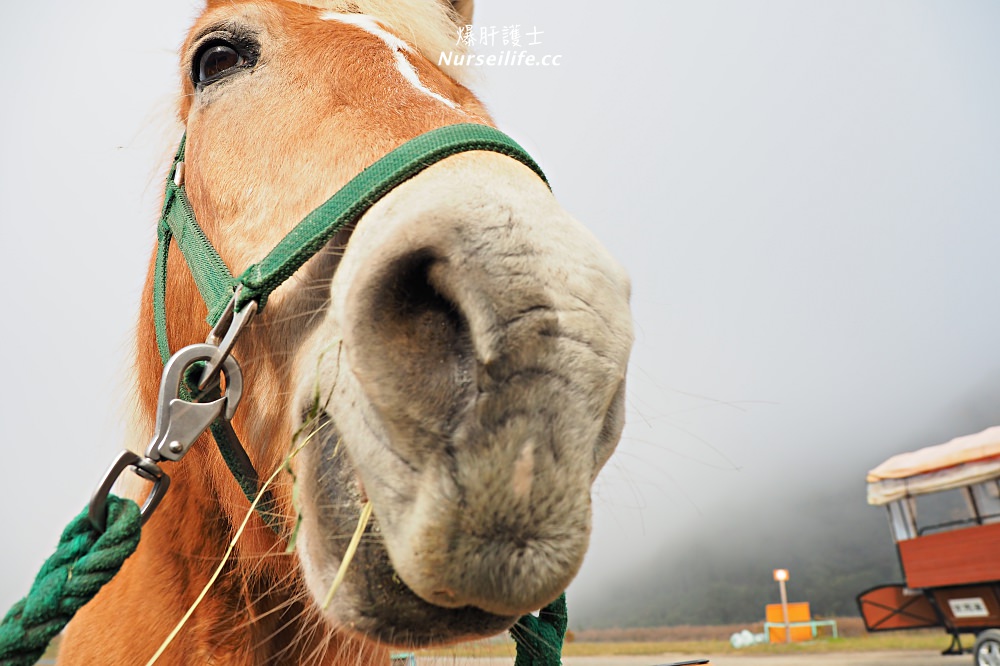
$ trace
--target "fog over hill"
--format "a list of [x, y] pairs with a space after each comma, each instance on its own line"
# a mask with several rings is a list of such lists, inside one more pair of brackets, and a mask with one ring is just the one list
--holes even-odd
[[883, 511], [864, 504], [863, 487], [857, 482], [839, 492], [826, 492], [809, 497], [736, 505], [725, 519], [666, 545], [647, 564], [608, 580], [602, 589], [574, 601], [572, 620], [575, 628], [631, 627], [688, 624], [724, 624], [762, 620], [765, 604], [779, 602], [778, 588], [771, 575], [774, 568], [790, 569], [789, 600], [810, 602], [814, 615], [856, 615], [855, 594], [876, 584], [900, 580], [899, 569]]
[[[790, 569], [789, 601], [809, 601], [814, 616], [858, 615], [855, 595], [878, 584], [903, 581], [884, 508], [866, 505], [865, 471], [881, 461], [882, 453], [868, 459], [852, 455], [854, 474], [837, 470], [824, 479], [819, 470], [788, 468], [786, 485], [764, 488], [740, 502], [730, 498], [704, 511], [704, 522], [669, 539], [644, 564], [623, 569], [596, 585], [571, 594], [571, 626], [576, 629], [752, 622], [763, 620], [764, 604], [780, 602], [778, 587], [771, 576], [774, 568]], [[950, 415], [929, 428], [926, 437], [898, 443], [897, 451], [910, 450], [932, 445], [1000, 423], [1000, 382], [991, 381], [973, 388], [965, 400], [956, 404]]]

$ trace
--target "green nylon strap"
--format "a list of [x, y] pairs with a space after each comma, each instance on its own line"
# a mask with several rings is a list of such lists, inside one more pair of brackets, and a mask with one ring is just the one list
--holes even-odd
[[355, 177], [318, 208], [304, 218], [262, 261], [247, 268], [236, 280], [244, 286], [238, 308], [252, 300], [257, 300], [261, 309], [265, 306], [268, 295], [324, 246], [338, 230], [357, 221], [370, 207], [396, 187], [442, 159], [462, 152], [478, 150], [496, 152], [516, 159], [532, 169], [547, 183], [543, 172], [530, 156], [512, 139], [495, 128], [476, 124], [460, 124], [438, 128], [412, 139], [382, 157]]
[[[259, 477], [230, 423], [224, 419], [217, 419], [210, 427], [213, 438], [222, 457], [247, 499], [253, 504], [259, 491]], [[257, 505], [256, 510], [265, 523], [280, 536], [281, 521], [277, 509], [276, 501], [270, 489], [265, 489]]]
[[173, 238], [187, 262], [198, 289], [209, 308], [210, 317], [215, 322], [233, 295], [233, 278], [228, 268], [195, 220], [183, 186], [172, 185], [176, 190], [173, 196], [174, 203], [169, 212], [166, 221]]
[[157, 232], [157, 247], [154, 268], [153, 300], [154, 304], [154, 326], [157, 346], [162, 362], [165, 366], [171, 355], [166, 328], [165, 305], [166, 280], [168, 255], [172, 234], [166, 225], [159, 225]]
[[[251, 505], [256, 499], [260, 488], [259, 476], [230, 422], [223, 418], [218, 418], [210, 426], [210, 431], [222, 458]], [[185, 374], [185, 381], [180, 385], [179, 398], [189, 402], [214, 401], [221, 397], [220, 387], [216, 385], [201, 392], [197, 391], [196, 383], [204, 364], [199, 362], [188, 368]], [[257, 505], [256, 510], [265, 523], [277, 534], [281, 533], [281, 523], [277, 510], [276, 502], [270, 489], [265, 489]]]
[[107, 499], [108, 518], [105, 532], [99, 533], [90, 522], [87, 508], [70, 522], [63, 533], [55, 553], [43, 564], [27, 596], [13, 605], [0, 624], [0, 666], [30, 666], [40, 659], [49, 643], [66, 625], [76, 612], [92, 598], [118, 572], [123, 562], [136, 550], [141, 534], [141, 519], [138, 505], [133, 501], [109, 495]]
[[183, 186], [175, 183], [175, 175], [182, 166], [185, 157], [186, 137], [182, 137], [167, 179], [163, 204], [157, 230], [157, 248], [154, 269], [153, 299], [154, 307], [154, 325], [158, 350], [164, 365], [171, 356], [167, 335], [165, 306], [168, 259], [171, 241], [175, 242], [185, 258], [199, 291], [206, 304], [216, 304], [215, 309], [210, 305], [208, 319], [214, 323], [232, 296], [233, 276], [197, 222]]
[[189, 267], [208, 310], [207, 322], [214, 325], [232, 296], [236, 283], [245, 285], [237, 310], [251, 300], [257, 300], [259, 309], [263, 309], [270, 294], [328, 242], [342, 228], [357, 221], [370, 207], [398, 185], [445, 158], [465, 151], [490, 151], [510, 156], [526, 165], [547, 182], [541, 169], [519, 144], [496, 128], [475, 124], [458, 124], [435, 129], [408, 141], [381, 158], [357, 175], [329, 199], [308, 215], [259, 262], [250, 266], [236, 280], [195, 219], [183, 186], [174, 183], [174, 175], [185, 156], [185, 140], [181, 142], [167, 183], [163, 209], [158, 230], [157, 274], [154, 283], [154, 315], [159, 349], [164, 361], [170, 356], [166, 341], [165, 296], [167, 255], [171, 237], [175, 240]]

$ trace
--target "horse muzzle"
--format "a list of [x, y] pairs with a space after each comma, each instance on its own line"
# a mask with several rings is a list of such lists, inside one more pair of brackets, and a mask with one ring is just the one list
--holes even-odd
[[445, 609], [473, 607], [497, 616], [517, 616], [545, 605], [565, 589], [581, 565], [590, 538], [590, 485], [618, 441], [622, 428], [625, 367], [632, 340], [627, 278], [589, 233], [559, 207], [543, 183], [526, 168], [502, 156], [470, 154], [449, 159], [400, 187], [368, 213], [355, 230], [333, 280], [329, 334], [343, 341], [336, 369], [329, 372], [339, 396], [331, 413], [365, 494], [372, 502], [386, 551], [401, 581], [425, 602]]

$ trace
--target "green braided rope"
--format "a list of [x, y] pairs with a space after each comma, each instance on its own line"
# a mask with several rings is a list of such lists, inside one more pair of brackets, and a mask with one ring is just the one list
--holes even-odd
[[524, 616], [511, 628], [510, 632], [516, 643], [516, 657], [514, 666], [561, 666], [561, 652], [568, 624], [568, 615], [566, 597], [564, 592], [560, 597], [541, 610], [538, 617], [529, 614]]
[[66, 625], [76, 612], [92, 598], [118, 571], [123, 563], [136, 549], [140, 538], [141, 520], [138, 504], [130, 500], [109, 496], [107, 530], [101, 535], [90, 523], [87, 509], [72, 520], [63, 533], [55, 553], [43, 564], [27, 596], [13, 606], [0, 624], [0, 666], [30, 666], [41, 658], [49, 643]]
[[[106, 531], [101, 534], [91, 525], [86, 508], [64, 530], [55, 553], [43, 564], [27, 596], [13, 606], [0, 624], [0, 666], [31, 666], [41, 658], [50, 642], [62, 630], [77, 611], [88, 602], [119, 570], [124, 561], [134, 552], [139, 542], [141, 527], [139, 507], [134, 501], [109, 495], [107, 500], [108, 518]], [[561, 666], [561, 651], [567, 627], [567, 606], [564, 594], [540, 611], [539, 617], [525, 614], [510, 631], [516, 643], [516, 666]]]

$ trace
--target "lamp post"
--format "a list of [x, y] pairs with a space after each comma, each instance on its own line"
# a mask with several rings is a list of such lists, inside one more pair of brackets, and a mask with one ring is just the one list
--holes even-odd
[[789, 573], [787, 569], [775, 569], [773, 573], [774, 580], [779, 583], [782, 609], [782, 615], [785, 626], [785, 643], [791, 643], [789, 616], [786, 587], [785, 583], [789, 578]]

